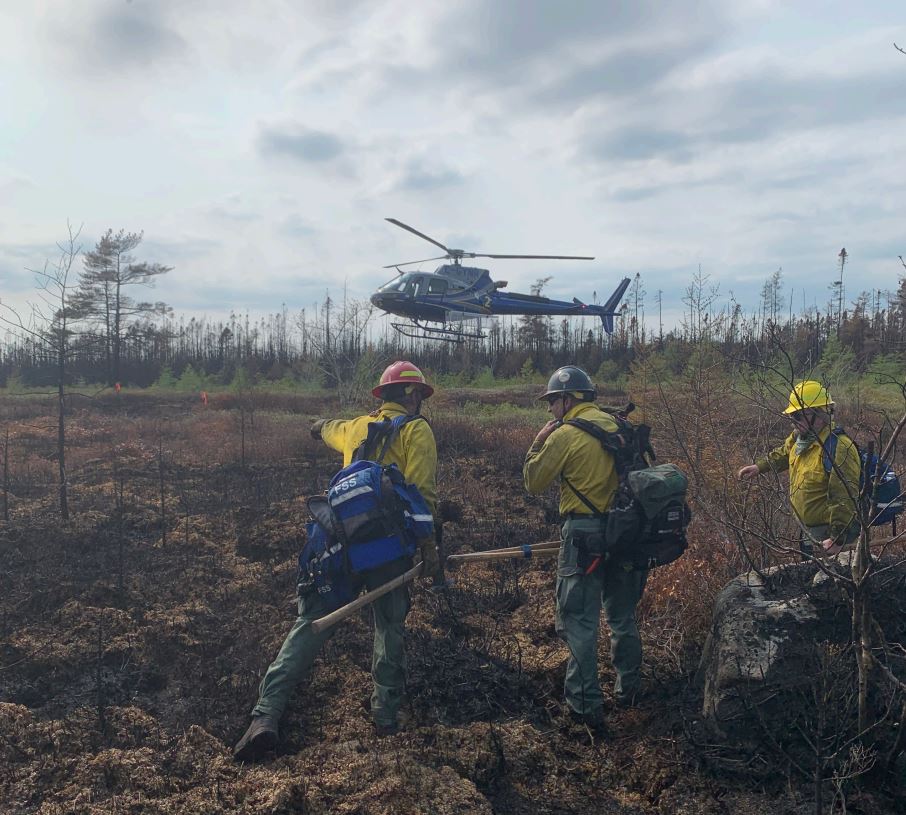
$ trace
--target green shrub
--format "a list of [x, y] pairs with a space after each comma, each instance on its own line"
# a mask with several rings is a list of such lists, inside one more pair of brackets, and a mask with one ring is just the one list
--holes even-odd
[[153, 387], [168, 390], [174, 390], [177, 385], [177, 381], [173, 374], [169, 365], [164, 365], [161, 369], [159, 376]]
[[5, 387], [6, 394], [22, 394], [28, 392], [29, 389], [24, 382], [20, 374], [14, 373], [7, 376]]
[[490, 367], [482, 367], [473, 378], [470, 384], [474, 387], [483, 388], [488, 388], [498, 386], [499, 382], [495, 380], [493, 372]]
[[204, 373], [199, 371], [191, 364], [187, 365], [179, 379], [176, 386], [178, 390], [187, 392], [204, 390], [209, 387], [208, 377]]

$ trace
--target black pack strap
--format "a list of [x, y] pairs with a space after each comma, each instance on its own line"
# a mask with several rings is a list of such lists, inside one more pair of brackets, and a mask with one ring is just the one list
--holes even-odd
[[385, 436], [384, 442], [380, 452], [376, 459], [377, 463], [382, 463], [392, 440], [398, 433], [401, 426], [407, 421], [409, 417], [404, 417], [404, 421], [395, 426], [392, 419], [390, 423], [390, 427]]
[[561, 474], [561, 479], [592, 512], [595, 517], [602, 518], [607, 514], [596, 508], [594, 504], [564, 476]]
[[604, 448], [609, 451], [615, 453], [621, 452], [626, 446], [626, 440], [618, 433], [606, 431], [596, 424], [585, 419], [579, 418], [573, 418], [564, 421], [563, 423], [576, 427], [595, 437]]
[[628, 420], [628, 416], [635, 410], [636, 406], [633, 402], [629, 401], [625, 406], [611, 406], [599, 405], [600, 409], [606, 413], [624, 420]]
[[412, 421], [422, 419], [420, 420], [427, 421], [424, 416], [418, 415], [407, 415], [400, 417], [401, 421], [394, 419], [391, 420], [391, 427], [386, 437], [380, 453], [376, 461], [381, 464], [387, 452], [392, 441], [401, 430], [404, 425]]
[[[580, 418], [566, 419], [563, 423], [576, 427], [596, 438], [605, 450], [612, 453], [616, 457], [619, 452], [625, 445], [625, 440], [618, 435], [604, 430], [594, 423]], [[577, 488], [564, 475], [560, 475], [562, 480], [586, 506], [591, 510], [595, 517], [602, 518], [606, 514], [600, 510]]]
[[632, 469], [648, 466], [657, 458], [650, 442], [651, 428], [646, 424], [631, 425], [627, 419], [611, 414], [618, 425], [618, 431], [607, 431], [592, 422], [578, 417], [566, 420], [562, 423], [576, 427], [591, 435], [598, 440], [604, 450], [612, 454], [618, 471], [618, 475], [622, 476], [628, 460]]
[[382, 439], [384, 440], [379, 453], [373, 460], [381, 464], [392, 442], [403, 426], [409, 422], [418, 419], [426, 420], [422, 415], [406, 415], [369, 423], [366, 438], [353, 453], [352, 461], [365, 460], [369, 458], [369, 454]]

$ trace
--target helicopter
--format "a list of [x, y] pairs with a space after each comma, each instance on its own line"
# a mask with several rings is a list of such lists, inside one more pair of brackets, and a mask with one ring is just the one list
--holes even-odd
[[[582, 316], [600, 316], [606, 333], [612, 333], [617, 306], [630, 283], [630, 278], [623, 278], [612, 294], [603, 305], [589, 305], [575, 298], [570, 302], [551, 299], [540, 295], [502, 292], [508, 281], [492, 281], [488, 270], [462, 265], [463, 259], [481, 258], [500, 259], [539, 259], [594, 260], [586, 256], [491, 254], [449, 248], [440, 242], [394, 218], [385, 218], [391, 223], [427, 241], [443, 250], [443, 255], [421, 260], [386, 265], [385, 269], [396, 268], [400, 275], [379, 288], [370, 298], [372, 304], [390, 314], [405, 318], [408, 322], [392, 322], [392, 326], [403, 336], [459, 342], [486, 337], [480, 330], [467, 331], [464, 326], [466, 321], [501, 315]], [[453, 261], [437, 267], [434, 272], [405, 272], [399, 267], [430, 262], [437, 260]]]

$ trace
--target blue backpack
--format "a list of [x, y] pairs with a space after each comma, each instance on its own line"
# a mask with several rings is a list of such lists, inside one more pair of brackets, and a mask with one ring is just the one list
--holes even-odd
[[[867, 480], [872, 486], [878, 477], [878, 482], [873, 495], [877, 513], [871, 522], [871, 526], [880, 526], [896, 522], [896, 517], [903, 512], [904, 507], [903, 496], [898, 476], [894, 473], [889, 464], [881, 460], [875, 455], [870, 455], [866, 452], [860, 452], [861, 469], [859, 486], [861, 494]], [[846, 434], [842, 427], [835, 427], [831, 432], [824, 447], [823, 464], [826, 472], [830, 473], [833, 468], [839, 435]]]
[[[382, 461], [392, 439], [406, 422], [420, 417], [400, 416], [369, 424], [367, 438], [354, 453], [352, 463], [338, 472], [331, 480], [326, 494], [309, 498], [307, 503], [312, 519], [306, 526], [306, 543], [299, 556], [298, 589], [300, 594], [313, 591], [318, 593], [327, 606], [336, 608], [353, 600], [361, 585], [360, 576], [376, 568], [400, 559], [414, 557], [419, 539], [433, 536], [433, 518], [423, 497], [415, 485], [407, 484], [397, 464], [381, 465]], [[364, 458], [384, 441], [376, 461]]]

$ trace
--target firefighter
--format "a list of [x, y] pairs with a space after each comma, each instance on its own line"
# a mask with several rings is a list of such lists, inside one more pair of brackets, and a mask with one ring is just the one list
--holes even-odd
[[[834, 555], [858, 537], [860, 527], [856, 511], [861, 468], [859, 452], [852, 440], [839, 430], [834, 433], [837, 438], [835, 451], [828, 441], [834, 431], [833, 402], [826, 388], [819, 381], [807, 380], [795, 385], [789, 397], [789, 404], [783, 412], [793, 424], [793, 430], [783, 443], [752, 464], [742, 467], [737, 474], [740, 479], [750, 479], [769, 470], [776, 472], [789, 471], [789, 488], [791, 505], [807, 536], [801, 545], [803, 553], [811, 555], [813, 543], [819, 543], [824, 553]], [[829, 458], [833, 450], [833, 464]]]
[[[578, 417], [594, 423], [610, 433], [619, 429], [613, 419], [593, 403], [597, 393], [587, 373], [576, 366], [563, 366], [553, 373], [543, 396], [553, 417], [538, 433], [526, 455], [523, 472], [525, 487], [530, 494], [542, 494], [555, 480], [560, 482], [561, 543], [556, 582], [556, 631], [570, 648], [564, 687], [567, 706], [572, 717], [598, 730], [604, 727], [604, 699], [599, 682], [597, 666], [599, 621], [602, 605], [611, 633], [611, 659], [615, 671], [614, 698], [619, 706], [633, 705], [640, 685], [641, 645], [635, 611], [643, 592], [648, 572], [636, 570], [629, 564], [603, 558], [603, 514], [609, 508], [619, 482], [613, 458], [591, 434], [562, 422]], [[579, 492], [594, 506], [596, 513], [578, 496]]]
[[[310, 668], [332, 629], [316, 634], [311, 629], [312, 622], [331, 611], [316, 593], [306, 593], [298, 598], [298, 617], [262, 680], [249, 727], [234, 749], [234, 756], [241, 761], [255, 761], [277, 744], [278, 723], [293, 690]], [[397, 716], [405, 690], [404, 626], [410, 605], [408, 587], [404, 585], [377, 599], [372, 605], [375, 627], [372, 663], [373, 688], [371, 712], [376, 732], [381, 736], [396, 733], [399, 728]], [[366, 439], [368, 424], [402, 415], [418, 416], [423, 401], [434, 393], [420, 370], [409, 361], [399, 361], [387, 366], [372, 394], [383, 401], [378, 411], [349, 420], [317, 420], [311, 427], [312, 436], [343, 455], [343, 466], [350, 465], [355, 449]], [[408, 483], [415, 484], [432, 512], [436, 516], [436, 476], [437, 454], [434, 436], [428, 421], [406, 422], [387, 448], [382, 462], [397, 465]], [[404, 559], [377, 568], [367, 574], [364, 586], [370, 590], [405, 572], [412, 565]], [[435, 576], [439, 571], [437, 551], [432, 538], [420, 541], [425, 576]]]

